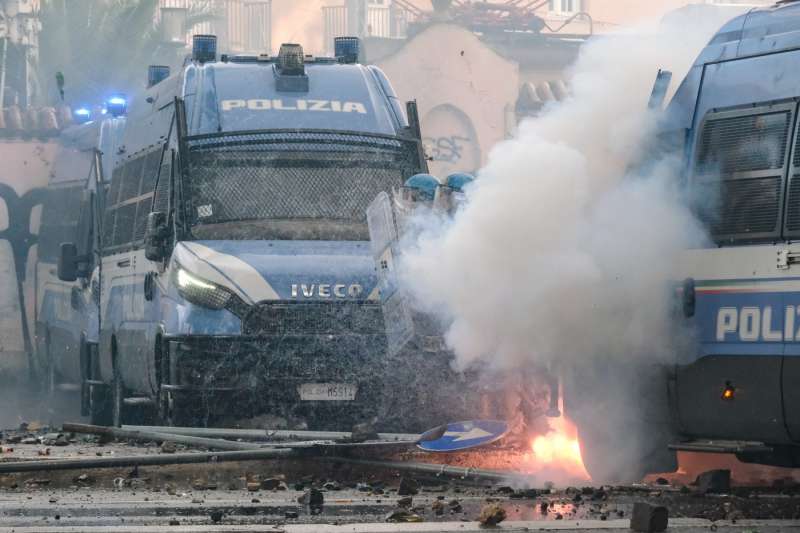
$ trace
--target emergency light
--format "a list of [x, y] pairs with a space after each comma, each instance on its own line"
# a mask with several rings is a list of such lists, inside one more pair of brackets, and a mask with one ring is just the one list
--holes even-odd
[[353, 64], [358, 63], [360, 52], [360, 39], [357, 37], [336, 37], [334, 41], [335, 58], [341, 63], [348, 64]]
[[82, 107], [77, 109], [73, 112], [74, 120], [77, 124], [83, 124], [89, 122], [91, 119], [91, 112], [88, 108]]
[[119, 95], [114, 95], [109, 98], [106, 103], [106, 109], [108, 113], [115, 117], [119, 117], [125, 115], [127, 110], [127, 100], [125, 96], [117, 94]]
[[277, 64], [278, 68], [283, 75], [304, 75], [305, 72], [304, 65], [305, 58], [303, 49], [300, 44], [289, 43], [285, 43], [280, 46]]
[[161, 65], [149, 65], [148, 68], [148, 80], [147, 84], [148, 88], [152, 87], [169, 77], [170, 73], [170, 67]]
[[211, 62], [216, 61], [217, 45], [217, 37], [214, 35], [193, 35], [192, 54], [192, 59], [200, 63]]

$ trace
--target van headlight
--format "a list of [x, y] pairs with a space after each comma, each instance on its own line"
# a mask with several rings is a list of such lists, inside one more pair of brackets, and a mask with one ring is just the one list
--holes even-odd
[[174, 271], [174, 278], [175, 284], [180, 295], [188, 301], [196, 305], [211, 309], [218, 310], [226, 308], [233, 297], [233, 293], [227, 289], [190, 273], [178, 265]]

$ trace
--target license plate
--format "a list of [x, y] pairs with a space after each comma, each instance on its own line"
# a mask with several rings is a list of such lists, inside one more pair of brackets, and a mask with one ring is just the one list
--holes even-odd
[[302, 401], [354, 401], [357, 391], [357, 386], [352, 384], [333, 384], [328, 383], [324, 384], [303, 384], [298, 387], [299, 394]]

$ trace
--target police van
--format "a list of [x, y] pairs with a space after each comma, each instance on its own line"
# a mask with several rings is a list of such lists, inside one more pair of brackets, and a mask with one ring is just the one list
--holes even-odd
[[[667, 107], [659, 139], [665, 151], [683, 155], [683, 175], [689, 199], [710, 235], [709, 246], [686, 251], [679, 260], [677, 315], [677, 335], [688, 340], [659, 382], [652, 380], [641, 386], [640, 378], [623, 373], [618, 382], [620, 389], [636, 389], [634, 402], [646, 416], [624, 420], [614, 431], [602, 428], [607, 421], [608, 405], [578, 411], [578, 427], [585, 435], [584, 460], [590, 472], [601, 478], [617, 478], [624, 469], [638, 470], [638, 474], [671, 470], [675, 466], [674, 451], [734, 453], [741, 461], [788, 467], [800, 467], [800, 245], [800, 129], [797, 124], [800, 100], [800, 74], [795, 67], [800, 59], [800, 3], [785, 0], [770, 7], [755, 8], [725, 24], [702, 52]], [[629, 451], [618, 462], [614, 450]]]
[[[279, 56], [218, 56], [214, 36], [194, 36], [193, 53], [182, 69], [131, 100], [117, 162], [108, 171], [110, 182], [101, 221], [99, 305], [99, 375], [90, 382], [93, 402], [111, 401], [110, 423], [120, 424], [144, 410], [153, 408], [167, 423], [207, 423], [219, 414], [242, 417], [265, 412], [323, 427], [338, 427], [375, 417], [385, 373], [385, 334], [368, 237], [365, 208], [378, 193], [402, 184], [407, 177], [427, 170], [414, 103], [402, 107], [386, 76], [376, 67], [358, 64], [359, 40], [337, 38], [335, 58], [306, 57], [300, 45], [281, 45]], [[66, 265], [75, 251], [68, 241], [62, 248]]]
[[[103, 164], [112, 165], [116, 144], [124, 119], [110, 118], [73, 126], [62, 131], [56, 140], [57, 147], [53, 155], [49, 182], [45, 189], [39, 225], [39, 234], [34, 275], [34, 298], [32, 303], [34, 320], [34, 343], [33, 372], [45, 392], [80, 392], [85, 413], [88, 406], [88, 389], [85, 382], [92, 379], [92, 361], [96, 361], [96, 349], [99, 330], [97, 296], [99, 277], [96, 253], [98, 249], [99, 223], [96, 215], [100, 208], [104, 191], [102, 172]], [[65, 270], [61, 255], [61, 243], [72, 243], [69, 269]], [[79, 108], [79, 113], [88, 111]]]

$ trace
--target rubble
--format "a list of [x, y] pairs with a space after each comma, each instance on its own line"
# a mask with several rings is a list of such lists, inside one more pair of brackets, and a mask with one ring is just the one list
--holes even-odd
[[385, 522], [392, 522], [397, 523], [401, 522], [408, 523], [412, 523], [423, 522], [424, 520], [422, 517], [406, 509], [398, 509], [389, 512], [385, 518]]
[[641, 533], [659, 533], [665, 531], [668, 525], [668, 511], [666, 507], [660, 506], [653, 506], [649, 504], [641, 502], [634, 503], [630, 525], [631, 530]]
[[408, 477], [404, 477], [400, 479], [400, 484], [398, 490], [398, 495], [403, 496], [412, 496], [418, 494], [419, 490], [419, 484], [413, 479]]
[[478, 519], [478, 522], [483, 526], [488, 526], [490, 527], [495, 526], [505, 520], [507, 516], [506, 511], [502, 506], [495, 504], [491, 504], [486, 506], [482, 509]]

